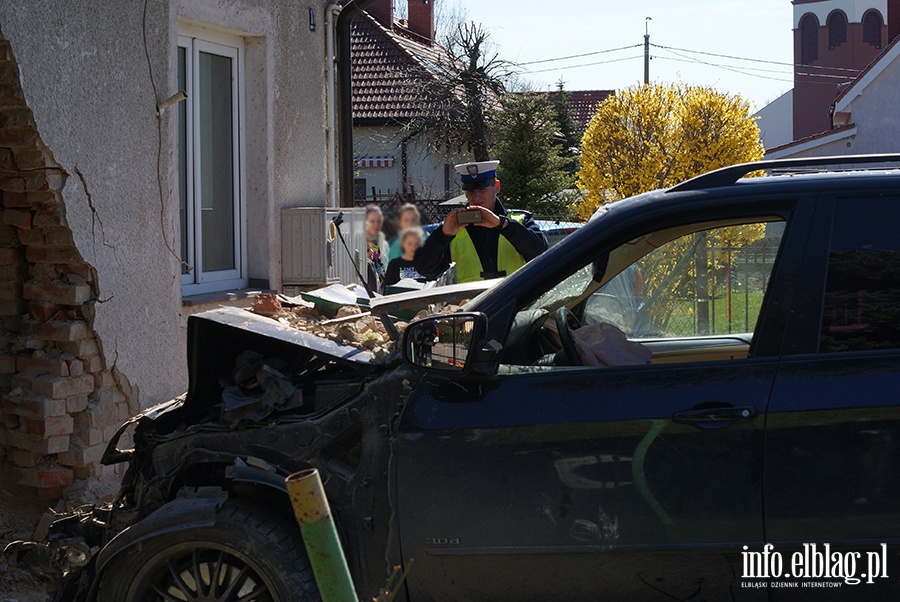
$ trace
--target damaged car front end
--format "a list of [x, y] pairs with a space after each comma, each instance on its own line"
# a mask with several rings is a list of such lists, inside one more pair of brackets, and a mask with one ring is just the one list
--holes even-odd
[[[389, 465], [391, 434], [401, 408], [412, 389], [416, 373], [399, 365], [396, 352], [379, 362], [372, 353], [241, 309], [222, 308], [191, 317], [188, 324], [189, 391], [184, 395], [154, 407], [130, 419], [119, 429], [102, 458], [102, 464], [128, 463], [120, 491], [111, 503], [84, 507], [66, 514], [48, 514], [41, 541], [15, 542], [5, 550], [12, 565], [23, 566], [57, 588], [57, 600], [172, 599], [243, 599], [302, 599], [304, 590], [314, 596], [315, 588], [308, 566], [294, 566], [284, 584], [272, 583], [269, 574], [289, 568], [266, 565], [264, 550], [252, 550], [252, 542], [241, 542], [244, 553], [231, 552], [226, 536], [244, 521], [256, 521], [254, 532], [278, 531], [283, 539], [280, 563], [292, 549], [295, 563], [304, 564], [301, 541], [283, 479], [298, 470], [318, 468], [330, 503], [348, 552], [348, 561], [360, 591], [377, 591], [390, 565], [400, 559], [391, 557]], [[211, 537], [195, 535], [202, 528]], [[257, 546], [268, 547], [263, 536]], [[122, 590], [126, 582], [138, 584]]]

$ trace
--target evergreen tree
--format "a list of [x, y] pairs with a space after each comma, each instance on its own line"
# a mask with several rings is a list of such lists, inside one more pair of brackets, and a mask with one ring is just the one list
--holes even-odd
[[493, 149], [493, 156], [501, 162], [497, 173], [502, 183], [501, 196], [510, 207], [525, 209], [544, 216], [563, 216], [568, 213], [566, 203], [560, 194], [572, 181], [568, 171], [573, 159], [563, 156], [561, 145], [555, 140], [559, 127], [553, 107], [546, 94], [524, 93], [510, 93], [501, 97], [500, 108], [492, 116], [497, 141]]
[[578, 133], [571, 106], [571, 93], [564, 88], [564, 82], [561, 78], [557, 85], [557, 89], [553, 96], [553, 107], [560, 133], [563, 139], [562, 155], [571, 159], [567, 171], [574, 177], [577, 171], [577, 161], [581, 139]]

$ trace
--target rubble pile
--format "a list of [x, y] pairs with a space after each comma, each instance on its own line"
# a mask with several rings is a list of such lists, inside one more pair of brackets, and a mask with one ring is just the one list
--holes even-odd
[[[335, 310], [325, 306], [296, 298], [289, 299], [271, 294], [261, 293], [257, 297], [251, 310], [255, 313], [266, 316], [282, 324], [319, 337], [328, 339], [340, 344], [371, 352], [373, 356], [372, 363], [387, 363], [398, 342], [392, 341], [381, 319], [355, 305], [344, 305]], [[446, 314], [458, 312], [467, 301], [458, 304], [445, 304], [441, 308], [433, 305], [419, 311], [413, 319], [418, 319], [437, 314]], [[393, 324], [401, 334], [409, 323], [405, 321], [394, 320]]]

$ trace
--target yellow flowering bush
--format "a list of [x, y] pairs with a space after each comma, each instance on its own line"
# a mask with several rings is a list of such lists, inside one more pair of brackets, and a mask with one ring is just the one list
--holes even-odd
[[[642, 85], [619, 91], [599, 104], [582, 139], [582, 152], [577, 182], [583, 198], [573, 207], [579, 218], [587, 221], [600, 205], [656, 189], [667, 188], [708, 171], [739, 163], [760, 160], [764, 154], [758, 128], [747, 101], [739, 96], [722, 93], [710, 88], [679, 83], [670, 85]], [[662, 295], [649, 311], [650, 328], [655, 332], [666, 332], [672, 312], [678, 310], [692, 315], [700, 309], [696, 301], [717, 295], [709, 275], [735, 259], [722, 249], [746, 249], [765, 235], [763, 223], [720, 228], [680, 238], [644, 258], [639, 264], [645, 288]], [[685, 304], [685, 298], [691, 298], [696, 302]]]
[[666, 188], [707, 171], [739, 163], [762, 159], [764, 152], [757, 126], [748, 102], [739, 96], [719, 92], [710, 87], [678, 85], [642, 85], [618, 91], [599, 104], [582, 139], [582, 152], [577, 183], [584, 195], [574, 208], [581, 219], [587, 220], [601, 204], [660, 188]]

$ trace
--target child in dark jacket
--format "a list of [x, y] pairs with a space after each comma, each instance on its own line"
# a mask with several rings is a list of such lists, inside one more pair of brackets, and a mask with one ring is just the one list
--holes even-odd
[[390, 261], [388, 265], [383, 283], [385, 287], [391, 285], [395, 284], [404, 278], [421, 280], [423, 278], [416, 270], [414, 266], [414, 259], [416, 250], [421, 246], [423, 235], [421, 228], [409, 228], [401, 232], [399, 239], [402, 255]]

